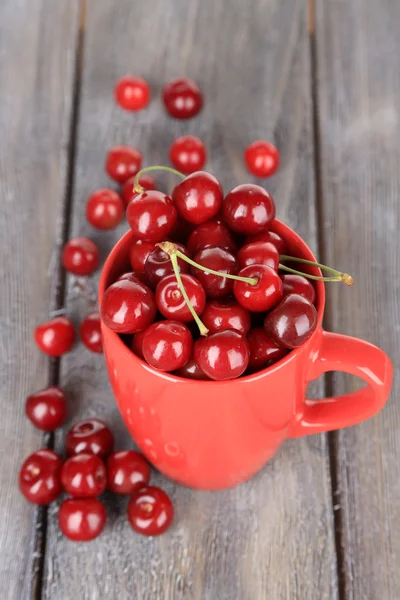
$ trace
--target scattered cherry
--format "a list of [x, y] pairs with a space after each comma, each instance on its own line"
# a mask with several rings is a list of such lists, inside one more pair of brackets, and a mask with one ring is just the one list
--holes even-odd
[[138, 150], [129, 146], [116, 146], [111, 148], [107, 154], [105, 167], [108, 174], [111, 178], [119, 183], [123, 183], [131, 177], [136, 175], [141, 168], [142, 156]]
[[188, 240], [187, 245], [189, 252], [193, 255], [205, 248], [214, 246], [219, 247], [232, 253], [236, 253], [237, 249], [236, 245], [228, 228], [223, 223], [221, 220], [216, 219], [200, 224], [196, 228], [191, 234]]
[[203, 103], [203, 97], [199, 88], [195, 82], [188, 78], [177, 78], [166, 84], [163, 90], [163, 101], [167, 111], [172, 117], [179, 119], [185, 119], [190, 118], [198, 114], [202, 107]]
[[[172, 274], [163, 278], [157, 286], [155, 295], [157, 308], [166, 319], [176, 320], [182, 322], [189, 322], [194, 319], [183, 296], [179, 288], [175, 275]], [[186, 273], [182, 273], [181, 277], [183, 285], [196, 314], [201, 315], [204, 309], [206, 302], [206, 295], [203, 287], [198, 279]]]
[[303, 276], [289, 273], [287, 273], [280, 276], [283, 283], [283, 296], [287, 296], [289, 294], [298, 294], [304, 297], [314, 304], [316, 295], [315, 293], [315, 289], [311, 282]]
[[201, 370], [209, 377], [214, 380], [226, 380], [233, 379], [240, 376], [247, 369], [250, 354], [248, 341], [243, 334], [231, 329], [231, 330], [222, 331], [200, 338], [195, 342], [194, 349], [194, 358]]
[[120, 451], [113, 454], [109, 457], [107, 463], [108, 485], [109, 489], [114, 493], [119, 494], [132, 494], [142, 487], [149, 483], [151, 471], [149, 465], [142, 455], [135, 451], [131, 450]]
[[150, 325], [143, 336], [142, 349], [145, 360], [152, 366], [157, 369], [164, 371], [174, 371], [182, 367], [190, 359], [193, 342], [191, 334], [188, 328], [182, 322], [166, 320]]
[[83, 276], [88, 275], [97, 269], [99, 262], [99, 252], [95, 243], [91, 240], [85, 237], [78, 237], [70, 240], [65, 244], [62, 255], [62, 264], [66, 270], [76, 275]]
[[50, 387], [30, 395], [26, 400], [25, 411], [26, 415], [36, 427], [44, 431], [53, 431], [64, 423], [67, 414], [66, 399], [65, 394], [62, 389], [55, 387]]
[[131, 346], [132, 351], [138, 356], [143, 359], [144, 359], [142, 348], [143, 338], [145, 331], [145, 330], [135, 334], [132, 339]]
[[81, 453], [70, 457], [64, 464], [61, 471], [61, 482], [64, 490], [73, 497], [82, 498], [100, 496], [104, 491], [107, 484], [107, 475], [105, 466], [102, 460], [96, 455]]
[[260, 233], [267, 229], [275, 217], [275, 204], [270, 194], [263, 188], [257, 185], [251, 184], [244, 184], [236, 187], [227, 194], [222, 205], [222, 210], [225, 222], [235, 232], [246, 235]]
[[93, 454], [103, 459], [112, 453], [114, 445], [114, 440], [112, 432], [104, 422], [98, 419], [86, 419], [77, 423], [68, 431], [65, 442], [67, 455], [70, 456], [85, 453]]
[[223, 192], [220, 182], [212, 175], [202, 171], [198, 171], [188, 176], [175, 187], [173, 193], [172, 198], [178, 212], [185, 220], [197, 225], [207, 222], [218, 213], [222, 205], [223, 199]]
[[93, 352], [98, 353], [103, 353], [103, 348], [101, 330], [101, 326], [100, 315], [97, 311], [86, 316], [84, 320], [81, 323], [79, 333], [80, 331], [80, 337], [83, 343], [87, 348]]
[[207, 158], [205, 146], [199, 138], [189, 135], [178, 137], [171, 145], [169, 153], [170, 159], [174, 167], [183, 173], [190, 174], [203, 168]]
[[103, 503], [97, 499], [93, 498], [71, 498], [62, 502], [59, 509], [58, 517], [60, 530], [69, 539], [73, 541], [90, 541], [99, 536], [105, 527], [107, 515], [105, 507]]
[[[229, 252], [219, 247], [210, 247], [199, 251], [194, 258], [194, 262], [219, 272], [233, 275], [237, 274], [239, 267], [235, 256]], [[192, 266], [191, 270], [193, 274], [200, 282], [203, 286], [208, 298], [218, 298], [229, 295], [232, 291], [233, 287], [233, 280], [206, 272]]]
[[250, 349], [249, 371], [256, 372], [269, 366], [287, 354], [287, 350], [277, 345], [266, 333], [263, 328], [255, 328], [250, 331], [247, 337]]
[[199, 380], [209, 380], [209, 378], [200, 368], [192, 356], [185, 365], [176, 371], [175, 370], [175, 375], [184, 378]]
[[35, 341], [40, 350], [46, 354], [55, 357], [60, 356], [70, 351], [75, 341], [75, 330], [71, 321], [67, 317], [59, 316], [39, 325], [35, 328], [34, 335]]
[[277, 271], [279, 263], [279, 254], [277, 248], [272, 243], [259, 241], [257, 242], [253, 242], [245, 245], [238, 251], [237, 258], [241, 269], [242, 268], [254, 264], [264, 264]]
[[55, 500], [60, 494], [62, 490], [61, 486], [60, 475], [62, 464], [62, 459], [54, 451], [47, 449], [42, 449], [32, 454], [24, 461], [19, 474], [19, 486], [22, 493], [29, 502], [36, 504], [45, 505]]
[[298, 294], [291, 294], [284, 297], [277, 307], [266, 316], [264, 322], [264, 328], [267, 334], [271, 336], [277, 344], [286, 348], [295, 348], [301, 345], [308, 340], [317, 327], [318, 316], [314, 305], [306, 298]]
[[107, 230], [115, 228], [121, 221], [124, 215], [124, 204], [118, 193], [113, 190], [105, 188], [103, 188], [94, 192], [88, 199], [86, 207], [86, 216], [89, 223], [94, 227], [101, 230]]
[[236, 330], [245, 335], [250, 331], [251, 321], [250, 313], [233, 298], [227, 298], [225, 299], [209, 301], [206, 305], [201, 317], [203, 323], [209, 330], [210, 334], [230, 329]]
[[155, 242], [146, 242], [142, 240], [136, 240], [131, 246], [129, 253], [129, 259], [132, 267], [135, 272], [144, 272], [145, 268], [145, 263], [149, 255], [155, 247]]
[[282, 281], [276, 271], [266, 265], [255, 264], [245, 267], [237, 274], [242, 277], [253, 278], [258, 279], [255, 285], [240, 281], [234, 281], [233, 288], [234, 295], [238, 302], [248, 310], [254, 312], [261, 312], [269, 310], [277, 304], [282, 297], [283, 291]]
[[167, 494], [159, 488], [154, 486], [147, 486], [141, 488], [133, 494], [128, 505], [128, 519], [132, 528], [138, 533], [145, 535], [152, 536], [159, 535], [166, 531], [172, 522], [174, 513], [173, 506]]
[[116, 282], [107, 288], [103, 297], [101, 308], [101, 317], [106, 326], [120, 333], [135, 333], [146, 328], [153, 322], [156, 312], [156, 306], [153, 292], [145, 285], [136, 280], [129, 279], [125, 279]]
[[286, 253], [286, 245], [284, 241], [281, 236], [272, 231], [264, 231], [264, 232], [248, 236], [245, 241], [245, 245], [254, 242], [269, 242], [273, 244], [277, 249], [280, 255]]
[[249, 171], [257, 177], [268, 177], [274, 174], [278, 170], [280, 159], [279, 152], [275, 146], [269, 142], [262, 140], [257, 140], [249, 145], [245, 151], [244, 156], [245, 162]]
[[[121, 191], [121, 195], [124, 202], [126, 207], [132, 198], [139, 194], [134, 189], [134, 181], [135, 177], [131, 176], [123, 185]], [[139, 177], [138, 182], [140, 186], [146, 190], [156, 190], [156, 185], [154, 179], [146, 173], [142, 173]]]
[[118, 104], [124, 109], [128, 111], [136, 111], [141, 110], [148, 106], [151, 98], [151, 92], [148, 83], [142, 78], [129, 75], [124, 75], [117, 83], [115, 87], [115, 97]]
[[[149, 253], [144, 266], [146, 277], [152, 286], [156, 287], [163, 278], [173, 273], [173, 267], [169, 255], [163, 251], [160, 247], [156, 247]], [[178, 260], [179, 271], [186, 274], [189, 270], [189, 264], [179, 257]], [[176, 248], [185, 255], [188, 256], [188, 250], [181, 244], [175, 243]]]
[[174, 205], [170, 197], [158, 191], [150, 190], [133, 197], [128, 206], [126, 213], [127, 219], [136, 239], [141, 239], [145, 241], [159, 242], [166, 238], [174, 226], [177, 218], [177, 213]]

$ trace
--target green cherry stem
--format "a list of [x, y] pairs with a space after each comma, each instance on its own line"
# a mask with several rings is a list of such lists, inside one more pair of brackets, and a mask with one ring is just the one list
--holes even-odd
[[133, 189], [134, 192], [141, 193], [146, 191], [139, 183], [139, 179], [142, 174], [153, 171], [159, 170], [169, 172], [174, 174], [183, 179], [187, 176], [183, 174], [177, 170], [173, 168], [164, 166], [150, 166], [142, 169], [138, 172], [134, 178], [134, 182]]
[[329, 282], [341, 282], [349, 286], [353, 285], [353, 278], [349, 274], [340, 272], [332, 268], [317, 262], [311, 261], [304, 259], [293, 257], [285, 255], [281, 255], [280, 258], [286, 261], [293, 261], [318, 267], [322, 270], [324, 270], [333, 275], [332, 277], [317, 276], [304, 273], [286, 266], [280, 263], [279, 265], [279, 269], [292, 273], [300, 275], [305, 277], [309, 279], [317, 280]]

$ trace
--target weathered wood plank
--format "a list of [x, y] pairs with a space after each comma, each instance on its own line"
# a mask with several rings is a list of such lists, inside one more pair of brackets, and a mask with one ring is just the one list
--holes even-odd
[[55, 245], [60, 233], [60, 220], [65, 190], [73, 72], [77, 25], [77, 1], [56, 4], [50, 0], [20, 0], [0, 3], [0, 185], [1, 207], [0, 230], [0, 382], [0, 402], [1, 408], [0, 437], [2, 444], [0, 459], [0, 594], [3, 599], [18, 600], [29, 598], [32, 580], [33, 550], [36, 519], [34, 510], [19, 493], [17, 480], [19, 467], [26, 456], [41, 446], [41, 436], [24, 417], [24, 400], [28, 394], [48, 384], [48, 361], [34, 346], [32, 331], [36, 323], [48, 317], [54, 270]]
[[[400, 169], [400, 82], [397, 61], [400, 51], [398, 28], [400, 21], [400, 4], [394, 0], [345, 2], [326, 2], [318, 2], [316, 31], [320, 113], [322, 190], [326, 253], [326, 260], [354, 275], [357, 284], [350, 290], [331, 286], [328, 297], [329, 326], [334, 330], [362, 337], [382, 347], [391, 357], [397, 370], [392, 396], [383, 412], [366, 423], [336, 434], [339, 450], [337, 458], [338, 478], [337, 502], [341, 511], [344, 578], [347, 599], [379, 598], [389, 600], [400, 597], [399, 557], [400, 553], [400, 408], [397, 399], [399, 393], [398, 358], [400, 351], [399, 281]], [[333, 380], [334, 393], [339, 394], [356, 388], [357, 383], [338, 375]]]
[[[310, 114], [310, 76], [305, 7], [302, 1], [257, 0], [248, 11], [240, 0], [234, 2], [151, 0], [145, 3], [122, 1], [117, 4], [98, 0], [88, 5], [77, 173], [72, 233], [88, 235], [99, 242], [105, 255], [127, 225], [108, 235], [93, 232], [84, 220], [84, 203], [89, 193], [98, 186], [109, 184], [103, 170], [105, 152], [114, 143], [131, 143], [143, 151], [146, 164], [167, 164], [169, 143], [183, 131], [200, 135], [209, 147], [209, 168], [220, 176], [226, 189], [249, 179], [243, 167], [242, 152], [246, 144], [258, 137], [275, 138], [282, 154], [282, 170], [268, 184], [277, 201], [279, 217], [289, 222], [316, 248], [316, 233]], [[131, 531], [125, 519], [126, 499], [107, 498], [110, 523], [100, 538], [87, 545], [75, 545], [60, 537], [54, 508], [49, 523], [44, 598], [111, 599], [115, 598], [217, 600], [280, 598], [307, 599], [336, 598], [336, 563], [332, 530], [331, 496], [325, 436], [288, 442], [267, 468], [250, 482], [234, 490], [217, 493], [199, 493], [177, 486], [155, 473], [152, 480], [170, 492], [176, 508], [175, 527], [158, 539], [142, 539]], [[113, 402], [102, 359], [80, 347], [62, 360], [63, 382], [77, 407], [70, 421], [88, 415], [104, 417], [117, 432], [118, 448], [131, 444]], [[162, 83], [184, 73], [197, 80], [205, 92], [206, 107], [200, 116], [187, 123], [171, 121], [162, 110], [159, 97]], [[129, 70], [151, 80], [155, 98], [148, 110], [136, 115], [126, 114], [113, 105], [113, 85], [118, 77]], [[78, 320], [94, 307], [82, 295], [70, 279], [67, 308]]]

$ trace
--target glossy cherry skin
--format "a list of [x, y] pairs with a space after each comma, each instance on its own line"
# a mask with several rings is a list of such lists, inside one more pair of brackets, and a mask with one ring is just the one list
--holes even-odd
[[135, 334], [132, 339], [131, 346], [132, 351], [138, 356], [144, 360], [144, 357], [142, 349], [143, 339], [143, 335], [144, 337], [145, 330]]
[[55, 500], [60, 494], [62, 490], [60, 476], [62, 465], [62, 459], [54, 451], [47, 449], [42, 449], [29, 456], [24, 462], [20, 470], [19, 477], [19, 484], [20, 490], [27, 500], [34, 504], [45, 505]]
[[108, 174], [115, 181], [122, 184], [131, 177], [137, 174], [141, 167], [142, 161], [142, 154], [136, 149], [129, 146], [115, 146], [109, 150], [108, 154], [107, 154], [105, 167]]
[[84, 453], [93, 454], [103, 459], [113, 452], [114, 444], [114, 438], [112, 433], [108, 426], [102, 421], [98, 419], [85, 419], [75, 424], [68, 432], [65, 441], [67, 455], [70, 456]]
[[60, 356], [70, 351], [75, 341], [75, 330], [73, 325], [70, 320], [65, 317], [59, 316], [39, 325], [35, 328], [34, 335], [35, 341], [40, 350], [46, 354], [55, 357]]
[[[233, 274], [237, 274], [239, 267], [236, 259], [234, 255], [223, 249], [218, 247], [211, 247], [199, 251], [194, 257], [194, 261], [202, 266], [210, 268], [221, 273]], [[200, 281], [204, 288], [208, 298], [218, 298], [226, 296], [232, 292], [233, 284], [233, 280], [215, 275], [201, 270], [196, 267], [191, 267], [192, 274]]]
[[100, 496], [104, 491], [107, 484], [107, 474], [105, 466], [102, 460], [97, 455], [81, 453], [70, 457], [64, 464], [61, 471], [61, 482], [65, 491], [73, 497], [82, 498]]
[[64, 247], [62, 255], [62, 264], [66, 270], [76, 275], [83, 276], [88, 275], [97, 269], [99, 262], [99, 252], [95, 243], [91, 240], [85, 237], [78, 237], [68, 241]]
[[147, 278], [144, 272], [131, 272], [133, 271], [124, 273], [118, 277], [116, 281], [122, 281], [127, 280], [133, 282], [140, 283], [145, 285], [148, 286], [148, 283]]
[[107, 289], [104, 295], [101, 307], [101, 317], [106, 326], [115, 331], [122, 333], [136, 333], [146, 328], [153, 322], [156, 312], [156, 306], [153, 292], [145, 285], [137, 281], [126, 279], [115, 282]]
[[250, 331], [247, 337], [250, 349], [249, 371], [256, 372], [269, 366], [287, 354], [287, 350], [279, 346], [266, 333], [263, 328], [255, 328]]
[[188, 78], [177, 78], [166, 84], [163, 90], [163, 101], [167, 111], [172, 117], [179, 119], [187, 119], [193, 117], [201, 110], [203, 103], [203, 97], [199, 88], [195, 82]]
[[145, 486], [134, 493], [129, 502], [128, 507], [128, 519], [131, 526], [136, 532], [143, 535], [152, 536], [160, 535], [167, 530], [173, 520], [174, 512], [172, 503], [167, 494], [159, 488], [154, 486]]
[[115, 87], [115, 98], [117, 103], [124, 109], [128, 111], [136, 111], [144, 109], [150, 103], [151, 97], [151, 92], [148, 83], [142, 78], [129, 75], [124, 75], [117, 83]]
[[256, 265], [245, 266], [238, 274], [240, 276], [258, 279], [257, 284], [253, 285], [240, 281], [234, 281], [233, 290], [234, 295], [238, 302], [248, 310], [252, 312], [261, 312], [269, 310], [277, 304], [282, 297], [283, 291], [283, 287], [282, 282], [277, 272], [267, 265]]
[[274, 174], [278, 169], [280, 161], [280, 156], [276, 147], [269, 142], [262, 140], [257, 140], [250, 144], [246, 149], [244, 155], [245, 162], [247, 167], [250, 172], [257, 177], [268, 177]]
[[26, 400], [25, 411], [26, 415], [36, 427], [44, 431], [53, 431], [64, 423], [67, 413], [66, 397], [64, 391], [57, 387], [50, 387], [30, 395]]
[[192, 356], [185, 365], [173, 373], [179, 377], [199, 380], [209, 380], [209, 378], [200, 368]]
[[185, 220], [197, 225], [207, 222], [218, 213], [222, 205], [223, 197], [223, 192], [220, 182], [212, 175], [202, 171], [197, 171], [189, 176], [178, 184], [174, 189], [172, 196], [173, 201], [179, 213]]
[[174, 371], [180, 368], [189, 360], [192, 351], [193, 341], [190, 331], [183, 323], [177, 321], [167, 320], [151, 324], [144, 334], [142, 344], [142, 350], [146, 362], [155, 368], [164, 371]]
[[97, 312], [87, 315], [81, 324], [79, 331], [81, 340], [86, 347], [90, 350], [95, 353], [102, 353], [103, 351], [102, 339], [101, 330], [101, 323], [100, 314]]
[[241, 268], [254, 264], [264, 264], [277, 271], [279, 263], [279, 254], [277, 248], [272, 243], [266, 242], [254, 242], [244, 245], [239, 251], [237, 257], [240, 267]]
[[219, 247], [232, 253], [236, 253], [237, 249], [236, 245], [228, 228], [223, 224], [221, 220], [216, 219], [199, 225], [191, 234], [188, 240], [187, 245], [189, 252], [193, 255], [205, 248], [214, 246]]
[[169, 151], [170, 160], [174, 167], [181, 172], [187, 174], [193, 173], [203, 168], [207, 158], [205, 146], [199, 138], [190, 135], [186, 135], [176, 139], [172, 144]]
[[220, 300], [214, 300], [207, 303], [201, 318], [203, 323], [209, 330], [211, 334], [221, 331], [232, 329], [238, 331], [244, 335], [246, 335], [250, 329], [251, 325], [251, 320], [250, 313], [233, 298], [227, 298]]
[[239, 377], [247, 368], [249, 361], [250, 353], [248, 341], [244, 335], [237, 331], [232, 329], [218, 332], [203, 338], [199, 338], [195, 343], [194, 348], [194, 358], [202, 371], [209, 377], [214, 380], [227, 380]]
[[156, 190], [151, 190], [133, 197], [128, 206], [126, 213], [127, 219], [136, 239], [153, 242], [159, 242], [165, 240], [177, 221], [177, 212], [170, 197]]
[[267, 334], [279, 345], [286, 348], [295, 348], [301, 345], [310, 338], [317, 326], [318, 317], [317, 312], [314, 306], [309, 300], [298, 294], [291, 294], [284, 297], [277, 307], [266, 316], [264, 322], [264, 328]]
[[133, 242], [129, 252], [129, 258], [132, 269], [136, 272], [144, 272], [145, 268], [145, 263], [149, 255], [155, 247], [155, 242], [146, 242], [142, 240], [137, 241]]
[[103, 188], [94, 192], [88, 199], [86, 207], [86, 216], [89, 223], [94, 227], [101, 230], [109, 230], [114, 228], [122, 221], [125, 210], [124, 204], [118, 193], [113, 190], [107, 188]]
[[248, 236], [245, 240], [245, 245], [254, 242], [268, 242], [273, 244], [277, 249], [280, 255], [286, 253], [286, 245], [284, 241], [281, 236], [272, 231], [266, 231], [261, 233]]
[[300, 275], [288, 273], [284, 274], [281, 274], [281, 279], [283, 283], [283, 297], [293, 293], [298, 294], [306, 298], [314, 305], [316, 297], [315, 289], [311, 282], [306, 278]]
[[61, 503], [59, 510], [58, 517], [60, 530], [69, 540], [79, 542], [92, 540], [99, 536], [105, 527], [107, 516], [106, 510], [104, 505], [100, 500], [93, 498], [70, 498]]
[[[138, 192], [134, 191], [134, 176], [125, 181], [121, 189], [121, 193], [122, 199], [126, 207], [132, 199], [132, 198], [138, 195]], [[140, 186], [146, 190], [155, 190], [156, 188], [155, 180], [151, 176], [146, 173], [142, 173], [139, 178], [139, 182]]]
[[[155, 247], [147, 257], [144, 268], [145, 273], [148, 280], [152, 286], [156, 287], [161, 280], [168, 275], [174, 274], [172, 263], [168, 254], [164, 252], [161, 248]], [[186, 274], [189, 270], [189, 264], [179, 257], [178, 260], [179, 271]], [[187, 249], [181, 244], [175, 243], [177, 249], [185, 255], [189, 256]]]
[[149, 483], [151, 471], [149, 465], [143, 456], [134, 450], [118, 451], [108, 458], [107, 463], [108, 487], [113, 493], [120, 494], [132, 494], [142, 487]]
[[[175, 275], [172, 274], [163, 278], [157, 286], [155, 295], [157, 308], [166, 319], [176, 320], [182, 322], [189, 322], [194, 319], [179, 288]], [[183, 272], [181, 275], [183, 285], [196, 314], [201, 315], [204, 310], [206, 303], [206, 294], [203, 287], [197, 278]]]
[[236, 187], [228, 193], [223, 202], [222, 209], [224, 220], [231, 230], [241, 234], [247, 235], [260, 233], [268, 229], [269, 226], [275, 217], [275, 204], [270, 194], [263, 188], [257, 185], [251, 184], [244, 184]]

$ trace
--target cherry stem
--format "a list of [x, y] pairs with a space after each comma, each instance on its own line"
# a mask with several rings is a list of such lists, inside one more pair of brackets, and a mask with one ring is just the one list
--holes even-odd
[[150, 166], [142, 169], [136, 174], [134, 178], [133, 191], [139, 193], [147, 191], [141, 185], [140, 187], [139, 179], [141, 175], [147, 172], [158, 170], [169, 172], [175, 174], [185, 180], [186, 176], [177, 170], [170, 167], [162, 166]]
[[178, 286], [187, 305], [195, 321], [199, 328], [200, 334], [203, 336], [208, 336], [209, 331], [203, 323], [197, 314], [191, 303], [184, 286], [181, 277], [178, 262], [178, 258], [176, 253], [169, 254]]
[[349, 286], [353, 285], [353, 278], [349, 274], [340, 272], [323, 264], [305, 259], [298, 258], [285, 255], [281, 255], [280, 257], [282, 260], [291, 261], [311, 265], [319, 268], [333, 274], [332, 277], [317, 276], [302, 272], [299, 271], [286, 266], [286, 265], [279, 264], [279, 269], [292, 273], [300, 275], [310, 279], [331, 282], [341, 282]]

